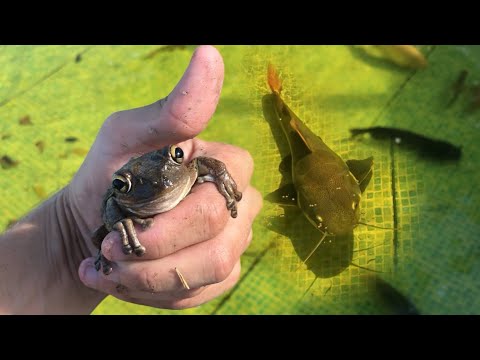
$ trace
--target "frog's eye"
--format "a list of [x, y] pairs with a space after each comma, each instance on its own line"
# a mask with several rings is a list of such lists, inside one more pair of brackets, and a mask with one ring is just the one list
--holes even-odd
[[170, 154], [175, 161], [180, 164], [181, 163], [183, 162], [184, 155], [183, 150], [179, 147], [172, 146], [170, 149]]
[[114, 175], [113, 178], [112, 184], [114, 188], [123, 193], [127, 193], [130, 191], [131, 187], [131, 183], [130, 179], [121, 175]]

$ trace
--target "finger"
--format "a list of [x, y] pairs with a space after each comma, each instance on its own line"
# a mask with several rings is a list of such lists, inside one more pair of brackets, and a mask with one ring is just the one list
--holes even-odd
[[174, 89], [166, 98], [144, 107], [114, 113], [109, 117], [102, 128], [103, 132], [108, 134], [113, 140], [122, 145], [119, 149], [124, 153], [135, 152], [144, 152], [159, 148], [169, 143], [176, 143], [192, 138], [202, 131], [215, 110], [223, 84], [224, 68], [222, 57], [213, 46], [200, 46], [194, 53], [189, 65], [182, 78]]
[[[149, 229], [143, 230], [137, 226], [137, 235], [142, 245], [146, 247], [146, 254], [140, 258], [130, 255], [125, 255], [122, 250], [120, 235], [116, 232], [111, 232], [102, 243], [102, 252], [109, 260], [116, 261], [128, 260], [135, 261], [161, 258], [192, 245], [212, 238], [218, 235], [230, 218], [230, 213], [227, 209], [225, 199], [218, 191], [213, 183], [204, 183], [193, 187], [192, 192], [173, 209], [168, 212], [155, 216], [153, 225]], [[223, 145], [218, 147], [216, 143], [206, 143], [195, 139], [196, 145], [191, 149], [195, 152], [201, 151], [193, 149], [204, 149], [203, 155], [215, 157], [224, 162], [235, 180], [240, 191], [245, 193], [242, 200], [238, 204], [239, 215], [246, 211], [256, 211], [260, 209], [262, 202], [261, 197], [256, 190], [251, 189], [246, 194], [245, 189], [249, 182], [253, 171], [253, 161], [250, 155], [245, 150], [232, 146]], [[242, 221], [238, 218], [233, 221], [231, 226], [243, 226]]]
[[155, 260], [119, 262], [114, 265], [113, 271], [110, 275], [106, 276], [101, 273], [99, 275], [124, 286], [129, 289], [132, 296], [139, 298], [150, 298], [153, 293], [171, 293], [185, 288], [174, 268], [179, 270], [189, 287], [193, 289], [212, 284], [221, 282], [227, 278], [240, 256], [247, 249], [250, 229], [236, 227], [234, 232], [220, 234], [217, 238], [189, 247], [164, 258]]
[[221, 282], [227, 278], [240, 256], [248, 246], [250, 238], [251, 224], [253, 220], [253, 214], [243, 214], [250, 217], [244, 226], [236, 226], [223, 232], [215, 238], [186, 248], [162, 259], [142, 261], [127, 261], [114, 263], [112, 273], [106, 277], [102, 272], [80, 272], [83, 276], [89, 275], [81, 279], [89, 286], [101, 290], [110, 286], [112, 282], [127, 288], [132, 296], [140, 298], [151, 297], [151, 293], [172, 293], [184, 288], [174, 268], [179, 269], [190, 288], [199, 288], [206, 285]]
[[[161, 294], [157, 294], [151, 298], [136, 298], [130, 294], [128, 289], [111, 282], [109, 288], [105, 292], [124, 301], [158, 308], [169, 309], [183, 309], [198, 306], [219, 296], [233, 287], [239, 280], [241, 272], [241, 265], [239, 260], [230, 275], [225, 280], [220, 283], [207, 286], [197, 291], [198, 289], [176, 293], [175, 295], [165, 296]], [[193, 296], [188, 296], [193, 294]]]
[[177, 310], [195, 307], [203, 304], [219, 296], [234, 287], [240, 278], [241, 270], [241, 265], [239, 260], [233, 270], [227, 278], [220, 283], [210, 285], [204, 288], [204, 290], [194, 297], [184, 297], [179, 299], [175, 299], [163, 301], [159, 301], [155, 299], [144, 299], [128, 298], [124, 300], [147, 306], [158, 307], [166, 309], [172, 309]]
[[211, 188], [192, 194], [188, 197], [193, 201], [193, 206], [181, 204], [167, 213], [156, 216], [155, 221], [151, 228], [144, 231], [140, 228], [137, 233], [140, 243], [148, 249], [142, 257], [131, 255], [125, 255], [122, 250], [122, 243], [118, 231], [111, 232], [102, 243], [102, 252], [106, 258], [114, 262], [125, 261], [131, 261], [136, 262], [163, 258], [188, 247], [214, 238], [223, 232], [228, 233], [233, 231], [237, 228], [245, 228], [249, 226], [251, 219], [257, 215], [262, 206], [262, 195], [252, 187], [247, 188], [239, 205], [239, 216], [233, 220], [228, 213], [222, 216], [224, 210], [218, 211], [218, 206], [225, 207], [225, 203], [217, 204], [213, 201], [197, 203], [196, 197], [211, 193], [213, 198], [216, 190]]

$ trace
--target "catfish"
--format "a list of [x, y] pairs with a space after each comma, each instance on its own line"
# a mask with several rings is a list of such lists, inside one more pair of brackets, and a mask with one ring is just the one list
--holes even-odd
[[433, 160], [452, 160], [456, 161], [461, 159], [462, 153], [462, 148], [443, 140], [429, 138], [423, 135], [407, 130], [398, 128], [375, 126], [376, 127], [364, 128], [358, 128], [350, 129], [353, 138], [363, 134], [368, 133], [375, 139], [390, 139], [394, 140], [396, 144], [402, 147], [415, 150], [421, 157]]
[[291, 176], [291, 182], [266, 196], [265, 200], [284, 206], [297, 206], [310, 223], [322, 233], [320, 241], [302, 263], [309, 259], [327, 236], [346, 236], [353, 233], [353, 229], [359, 224], [360, 212], [360, 203], [363, 193], [372, 177], [373, 156], [362, 160], [349, 160], [345, 161], [324, 143], [322, 139], [311, 131], [286, 104], [281, 97], [282, 82], [275, 68], [269, 63], [267, 81], [270, 88], [275, 117], [278, 121], [288, 142], [290, 155], [282, 161], [281, 167], [287, 167]]

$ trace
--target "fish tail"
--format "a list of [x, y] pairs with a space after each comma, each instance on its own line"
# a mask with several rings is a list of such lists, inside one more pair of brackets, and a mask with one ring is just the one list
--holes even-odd
[[280, 94], [282, 90], [282, 80], [281, 80], [277, 71], [273, 65], [273, 64], [269, 63], [268, 65], [267, 74], [267, 81], [270, 88], [273, 93]]

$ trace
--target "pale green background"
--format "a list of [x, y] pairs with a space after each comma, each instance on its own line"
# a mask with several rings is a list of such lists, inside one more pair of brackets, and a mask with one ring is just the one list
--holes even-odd
[[[350, 140], [348, 129], [356, 126], [387, 125], [407, 128], [426, 135], [445, 139], [463, 147], [463, 158], [459, 163], [441, 164], [424, 161], [412, 152], [395, 150], [395, 181], [399, 229], [398, 265], [393, 264], [393, 231], [360, 226], [355, 230], [353, 263], [375, 270], [411, 298], [421, 313], [480, 313], [480, 241], [478, 179], [480, 111], [467, 112], [470, 96], [463, 94], [453, 106], [447, 107], [452, 84], [462, 69], [468, 69], [467, 85], [480, 84], [480, 48], [469, 46], [423, 46], [418, 48], [428, 57], [429, 65], [424, 71], [404, 70], [381, 60], [369, 58], [349, 46], [218, 46], [225, 62], [225, 81], [218, 108], [206, 130], [200, 135], [203, 139], [228, 142], [249, 149], [255, 160], [254, 185], [265, 194], [276, 189], [280, 181], [278, 166], [281, 159], [270, 129], [262, 116], [261, 97], [268, 93], [265, 80], [267, 62], [272, 61], [280, 68], [284, 79], [284, 98], [301, 119], [345, 159], [375, 156], [374, 175], [361, 203], [363, 220], [384, 227], [393, 227], [393, 212], [390, 144]], [[41, 202], [44, 197], [66, 185], [80, 165], [104, 119], [112, 112], [147, 104], [167, 95], [181, 76], [194, 50], [193, 46], [158, 53], [149, 59], [143, 58], [159, 46], [1, 46], [0, 52], [0, 135], [12, 135], [0, 142], [0, 156], [9, 155], [20, 163], [13, 169], [0, 169], [0, 229]], [[321, 262], [321, 253], [309, 260], [309, 267], [299, 265], [301, 260], [315, 244], [319, 236], [301, 216], [289, 218], [288, 228], [294, 239], [273, 232], [270, 225], [284, 210], [266, 202], [264, 208], [254, 227], [254, 241], [242, 259], [242, 277], [237, 286], [226, 295], [198, 308], [181, 311], [167, 311], [129, 304], [109, 297], [95, 310], [95, 314], [211, 314], [386, 313], [366, 290], [366, 279], [372, 272], [352, 266], [329, 278], [316, 277], [321, 266], [337, 268], [339, 255], [333, 249], [327, 263]], [[34, 125], [21, 127], [17, 120], [28, 114]], [[64, 143], [66, 136], [78, 136], [78, 143]], [[34, 144], [44, 140], [45, 150], [41, 154]], [[326, 244], [318, 250], [326, 254], [333, 245]], [[77, 63], [74, 58], [80, 53], [83, 59]]]

